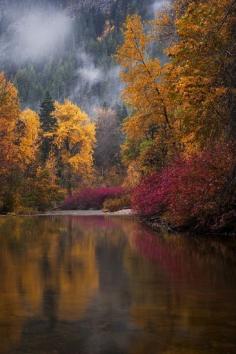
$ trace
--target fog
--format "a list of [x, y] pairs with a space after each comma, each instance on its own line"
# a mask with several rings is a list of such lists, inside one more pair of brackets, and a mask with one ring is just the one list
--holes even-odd
[[[35, 64], [38, 71], [41, 70], [40, 64], [47, 64], [52, 58], [59, 60], [66, 55], [66, 45], [67, 41], [73, 42], [74, 19], [65, 11], [61, 9], [50, 6], [32, 6], [28, 8], [23, 8], [12, 5], [5, 8], [4, 13], [0, 14], [1, 22], [4, 22], [4, 31], [0, 38], [0, 63], [2, 67], [8, 66], [12, 64], [20, 68], [29, 63]], [[119, 67], [115, 65], [109, 69], [105, 70], [103, 66], [98, 66], [94, 57], [84, 50], [85, 45], [82, 38], [82, 43], [77, 43], [76, 52], [77, 68], [75, 74], [74, 85], [68, 95], [70, 99], [74, 100], [90, 113], [94, 111], [98, 105], [102, 105], [105, 101], [112, 107], [120, 101], [120, 94], [121, 84], [119, 78]], [[103, 85], [102, 91], [99, 86]], [[31, 101], [27, 104], [31, 105]]]
[[[67, 42], [73, 43], [74, 20], [72, 16], [65, 10], [48, 5], [33, 5], [29, 7], [23, 7], [11, 4], [5, 7], [2, 13], [0, 8], [0, 24], [3, 29], [0, 39], [0, 62], [1, 68], [8, 67], [12, 65], [16, 67], [23, 67], [29, 63], [36, 64], [35, 68], [40, 75], [41, 64], [46, 64], [53, 59], [57, 61], [66, 56], [66, 50]], [[84, 50], [85, 46], [82, 39], [82, 43], [76, 43], [76, 68], [71, 89], [67, 96], [82, 106], [88, 113], [92, 114], [96, 107], [105, 104], [112, 107], [120, 103], [120, 94], [122, 87], [119, 77], [120, 71], [120, 67], [114, 64], [108, 67], [97, 64], [98, 60], [89, 53]], [[150, 9], [152, 16], [165, 5], [169, 3], [167, 0], [159, 0], [151, 2]], [[40, 102], [25, 102], [30, 106], [36, 107]]]
[[154, 1], [154, 2], [151, 6], [151, 13], [155, 15], [156, 15], [157, 12], [162, 10], [164, 8], [170, 5], [171, 1], [172, 0], [156, 0], [158, 1]]
[[[72, 93], [71, 98], [75, 99], [79, 97], [83, 106], [91, 115], [96, 111], [97, 107], [102, 106], [104, 103], [111, 107], [113, 107], [121, 102], [120, 97], [121, 90], [123, 86], [119, 78], [120, 74], [120, 68], [118, 65], [114, 65], [109, 69], [96, 65], [95, 58], [87, 53], [86, 53], [82, 48], [78, 50], [77, 58], [78, 62], [77, 79], [77, 84]], [[95, 92], [90, 98], [87, 102], [87, 95], [91, 92]], [[98, 92], [102, 86], [103, 92]]]
[[20, 10], [19, 7], [11, 7], [6, 10], [5, 17], [5, 21], [7, 21], [7, 30], [0, 40], [1, 62], [5, 61], [20, 64], [28, 61], [37, 62], [48, 59], [51, 56], [63, 50], [66, 41], [72, 31], [73, 25], [73, 21], [65, 11], [60, 11], [56, 9], [44, 8], [37, 7], [33, 8]]
[[86, 53], [81, 49], [82, 50], [78, 50], [78, 52], [77, 59], [80, 64], [78, 70], [78, 74], [84, 82], [85, 82], [91, 87], [99, 82], [104, 78], [102, 69], [95, 65], [93, 58]]

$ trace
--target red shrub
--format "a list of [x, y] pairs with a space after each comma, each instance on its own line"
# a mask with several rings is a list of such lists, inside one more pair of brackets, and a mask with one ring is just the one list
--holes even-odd
[[68, 196], [64, 202], [61, 208], [68, 210], [80, 210], [97, 209], [101, 209], [105, 200], [108, 198], [116, 198], [121, 196], [125, 193], [122, 187], [101, 187], [99, 188], [86, 188], [74, 193], [72, 196]]
[[134, 191], [132, 200], [134, 209], [141, 215], [145, 216], [162, 215], [172, 224], [177, 226], [181, 226], [194, 223], [198, 225], [205, 225], [211, 223], [219, 211], [221, 200], [221, 193], [225, 185], [234, 165], [234, 156], [230, 145], [222, 144], [209, 151], [204, 151], [197, 155], [191, 157], [191, 159], [180, 159], [164, 169], [159, 173], [153, 175], [145, 179]]
[[[131, 202], [132, 200], [132, 206], [135, 212], [143, 216], [152, 216], [157, 214], [161, 214], [164, 210], [166, 206], [166, 200], [167, 194], [166, 192], [168, 188], [164, 188], [164, 183], [162, 183], [163, 178], [161, 177], [164, 172], [153, 174], [147, 177], [135, 188], [133, 192]], [[168, 179], [167, 182], [168, 184]]]

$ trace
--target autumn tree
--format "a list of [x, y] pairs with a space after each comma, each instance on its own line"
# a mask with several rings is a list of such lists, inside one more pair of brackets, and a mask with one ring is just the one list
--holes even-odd
[[25, 167], [36, 161], [38, 157], [39, 140], [40, 128], [40, 122], [38, 114], [30, 109], [26, 109], [20, 113], [19, 118], [17, 122], [16, 129], [19, 161], [20, 161], [22, 166]]
[[0, 193], [0, 209], [6, 210], [10, 209], [13, 202], [11, 195], [11, 190], [14, 185], [14, 170], [17, 164], [17, 147], [15, 143], [15, 135], [16, 127], [18, 119], [20, 112], [18, 96], [18, 93], [16, 89], [13, 84], [6, 79], [3, 73], [0, 73], [0, 182], [1, 186]]
[[61, 174], [63, 186], [64, 184], [70, 193], [78, 181], [86, 181], [86, 179], [90, 178], [93, 171], [93, 148], [95, 141], [95, 126], [89, 119], [86, 113], [81, 110], [77, 105], [68, 100], [63, 103], [55, 102], [55, 110], [53, 114], [57, 120], [57, 128], [55, 131], [55, 143], [57, 147], [60, 158], [60, 167], [62, 174]]
[[0, 73], [0, 142], [1, 146], [0, 151], [0, 174], [4, 174], [10, 167], [15, 160], [15, 147], [14, 143], [15, 130], [17, 122], [20, 112], [18, 96], [18, 93], [16, 89], [13, 84], [6, 79], [3, 73]]
[[[124, 102], [131, 107], [131, 113], [124, 125], [124, 130], [127, 138], [123, 148], [125, 159], [130, 163], [137, 164], [137, 169], [149, 170], [158, 164], [160, 168], [167, 159], [184, 150], [188, 153], [195, 152], [213, 141], [222, 140], [234, 134], [235, 101], [235, 39], [235, 1], [231, 0], [220, 1], [202, 1], [176, 0], [171, 8], [162, 10], [153, 22], [143, 24], [139, 16], [129, 17], [125, 25], [123, 45], [118, 49], [117, 58], [122, 68], [121, 76], [125, 86], [123, 93]], [[165, 50], [170, 60], [162, 66], [156, 56], [152, 57], [150, 47], [156, 46], [163, 38], [167, 38], [166, 43], [171, 45]], [[161, 160], [158, 154], [162, 156]]]
[[175, 23], [178, 41], [166, 50], [171, 60], [166, 69], [167, 74], [166, 81], [171, 89], [175, 107], [175, 125], [184, 144], [200, 149], [207, 144], [211, 145], [213, 140], [223, 139], [235, 130], [232, 128], [235, 105], [233, 70], [235, 72], [235, 62], [233, 55], [235, 47], [232, 30], [235, 23], [235, 6], [231, 0], [219, 1], [187, 1], [177, 0], [174, 7], [182, 10], [177, 12]]
[[3, 74], [0, 74], [0, 172], [0, 181], [1, 185], [0, 194], [0, 212], [28, 212], [32, 210], [42, 210], [51, 206], [57, 201], [60, 195], [60, 191], [57, 183], [55, 169], [50, 157], [41, 167], [40, 154], [40, 141], [41, 137], [40, 120], [37, 113], [29, 109], [20, 112], [18, 93], [13, 84], [7, 80]]
[[[143, 23], [138, 16], [129, 17], [125, 25], [124, 43], [118, 50], [117, 58], [122, 70], [121, 76], [124, 83], [123, 97], [131, 113], [124, 123], [124, 129], [126, 140], [123, 146], [123, 155], [127, 163], [129, 176], [138, 184], [143, 174], [150, 175], [158, 169], [157, 182], [162, 171], [166, 171], [176, 161], [185, 161], [187, 167], [196, 160], [202, 166], [201, 175], [188, 169], [180, 185], [184, 188], [188, 182], [188, 191], [178, 203], [182, 213], [187, 214], [184, 205], [196, 205], [192, 191], [198, 188], [204, 178], [212, 173], [211, 177], [206, 177], [203, 196], [209, 198], [212, 185], [216, 187], [214, 198], [219, 198], [220, 204], [211, 204], [213, 214], [220, 218], [231, 220], [235, 217], [236, 189], [235, 144], [235, 109], [236, 105], [235, 88], [235, 32], [236, 2], [232, 0], [206, 0], [175, 0], [171, 11], [163, 11], [150, 23]], [[165, 50], [168, 60], [162, 66], [152, 49], [166, 36], [172, 36]], [[214, 167], [214, 151], [223, 150], [228, 147], [229, 164], [226, 169]], [[147, 187], [150, 194], [147, 202], [154, 203], [154, 193], [159, 199], [168, 183], [165, 177], [162, 186], [152, 188], [151, 182]], [[199, 214], [204, 215], [204, 224], [207, 218], [204, 212], [205, 205], [202, 201], [199, 208]], [[173, 193], [177, 198], [173, 203], [173, 209], [177, 208], [176, 204], [180, 193]], [[218, 171], [222, 176], [222, 183], [218, 183]], [[173, 173], [179, 182], [178, 169]], [[142, 192], [139, 199], [143, 201]], [[196, 199], [200, 194], [196, 193]], [[213, 151], [212, 155], [207, 152]]]
[[[233, 140], [232, 149], [235, 144], [236, 130], [236, 64], [235, 60], [236, 48], [236, 21], [236, 4], [234, 0], [193, 1], [175, 0], [175, 7], [177, 14], [175, 23], [179, 41], [166, 50], [171, 60], [168, 70], [167, 80], [172, 89], [176, 104], [175, 115], [175, 123], [179, 130], [181, 142], [188, 154], [206, 147], [211, 148], [216, 142]], [[236, 166], [234, 165], [229, 173], [225, 187], [221, 192], [223, 198], [222, 209], [231, 210], [236, 201]]]
[[[150, 164], [147, 168], [158, 168], [168, 159], [168, 155], [174, 143], [174, 137], [172, 125], [172, 114], [168, 95], [168, 91], [162, 80], [163, 72], [161, 64], [159, 59], [151, 56], [149, 48], [152, 43], [152, 37], [150, 31], [145, 30], [144, 25], [140, 17], [136, 15], [128, 17], [124, 27], [124, 42], [117, 52], [117, 60], [122, 69], [121, 78], [125, 85], [123, 92], [123, 98], [125, 103], [130, 107], [131, 113], [124, 123], [124, 131], [127, 138], [123, 148], [123, 154], [128, 164], [132, 162], [137, 163], [137, 169], [146, 174], [146, 168], [143, 163], [145, 161], [148, 165], [146, 157], [149, 156]], [[155, 156], [151, 156], [154, 151], [153, 147], [158, 145], [166, 148], [155, 149]]]
[[[55, 161], [54, 156], [50, 154], [45, 162], [41, 163], [40, 154], [40, 145], [42, 137], [40, 127], [40, 120], [38, 114], [30, 109], [26, 109], [25, 111], [21, 112], [17, 124], [17, 129], [16, 133], [17, 139], [19, 164], [20, 168], [17, 173], [18, 179], [18, 190], [14, 193], [15, 205], [15, 211], [19, 212], [23, 211], [38, 210], [42, 211], [51, 207], [61, 199], [61, 193], [57, 181]], [[17, 203], [17, 197], [18, 199], [18, 206]]]

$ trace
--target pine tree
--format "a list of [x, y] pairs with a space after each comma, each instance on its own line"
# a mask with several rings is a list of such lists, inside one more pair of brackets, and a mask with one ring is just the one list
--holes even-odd
[[49, 92], [47, 91], [44, 99], [41, 105], [40, 110], [40, 123], [42, 131], [43, 137], [42, 136], [41, 151], [41, 156], [42, 162], [46, 162], [49, 156], [53, 149], [53, 140], [54, 140], [52, 136], [47, 136], [47, 133], [51, 133], [55, 130], [57, 126], [57, 122], [55, 117], [53, 115], [54, 107], [54, 103], [51, 96]]
[[49, 92], [47, 91], [44, 99], [42, 102], [40, 109], [40, 119], [41, 127], [44, 132], [51, 132], [55, 129], [56, 125], [56, 120], [53, 116], [52, 113], [54, 110], [54, 103], [51, 96]]

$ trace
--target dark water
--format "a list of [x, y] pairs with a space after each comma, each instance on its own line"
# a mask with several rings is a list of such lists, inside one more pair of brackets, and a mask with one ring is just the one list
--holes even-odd
[[38, 218], [0, 218], [0, 354], [159, 354], [227, 354], [236, 353], [236, 242], [231, 239], [222, 241], [215, 239], [209, 240], [176, 236], [156, 235], [129, 218], [79, 217], [42, 217]]

